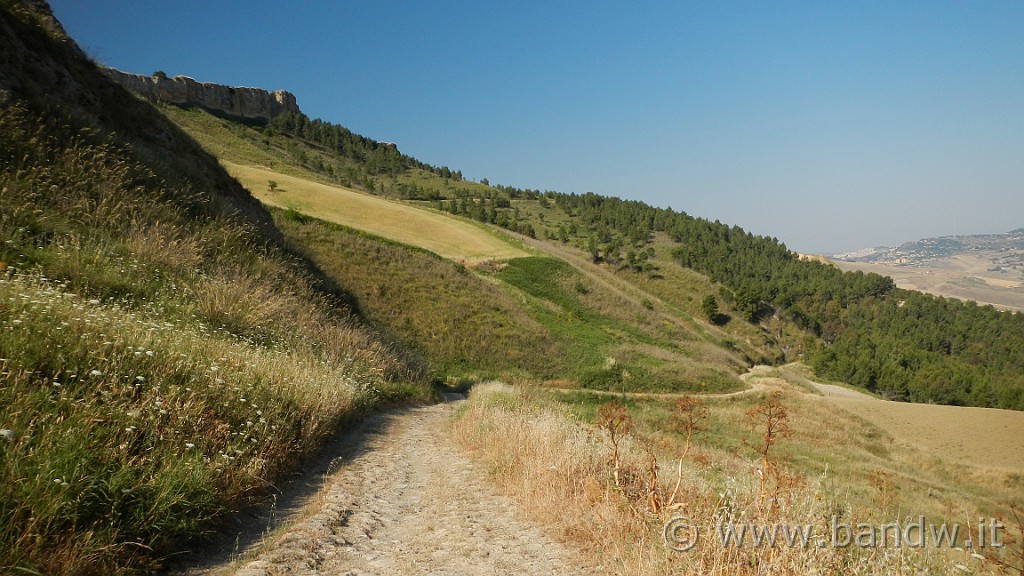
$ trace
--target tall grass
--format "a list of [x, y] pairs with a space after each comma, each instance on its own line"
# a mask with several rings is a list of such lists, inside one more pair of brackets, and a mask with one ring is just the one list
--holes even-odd
[[428, 399], [425, 366], [418, 356], [381, 337], [339, 304], [348, 296], [320, 277], [312, 266], [251, 226], [207, 208], [191, 189], [170, 187], [133, 159], [129, 151], [90, 129], [77, 128], [71, 119], [35, 114], [28, 105], [0, 107], [0, 455], [0, 571], [54, 574], [116, 574], [158, 566], [161, 558], [211, 527], [210, 521], [262, 494], [343, 422], [391, 402]]

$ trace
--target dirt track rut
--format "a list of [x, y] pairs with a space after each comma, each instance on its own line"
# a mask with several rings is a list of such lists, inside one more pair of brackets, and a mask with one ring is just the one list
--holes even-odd
[[[304, 575], [509, 574], [583, 574], [572, 553], [546, 535], [540, 528], [517, 517], [515, 503], [495, 493], [486, 481], [486, 473], [452, 448], [446, 423], [455, 404], [449, 403], [378, 416], [364, 438], [361, 451], [327, 478], [327, 485], [309, 509], [316, 509], [272, 538], [255, 558], [239, 564], [234, 572], [238, 576]], [[211, 573], [224, 574], [224, 567]]]

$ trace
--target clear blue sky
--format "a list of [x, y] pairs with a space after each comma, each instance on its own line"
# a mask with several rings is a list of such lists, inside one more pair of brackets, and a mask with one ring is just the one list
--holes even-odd
[[461, 169], [466, 177], [522, 187], [603, 194], [646, 201], [779, 238], [794, 250], [820, 253], [899, 243], [935, 235], [1001, 232], [1024, 226], [1024, 2], [1017, 0], [983, 2], [961, 1], [582, 2], [226, 1], [51, 0], [56, 15], [85, 51], [103, 63], [129, 72], [181, 74], [203, 81], [292, 91], [306, 115], [337, 123], [374, 139], [396, 142], [402, 151], [428, 163]]

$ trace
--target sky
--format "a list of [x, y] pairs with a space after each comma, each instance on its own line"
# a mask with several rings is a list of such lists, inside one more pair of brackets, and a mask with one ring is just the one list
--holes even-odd
[[375, 139], [396, 143], [401, 151], [427, 163], [461, 170], [467, 178], [533, 189], [599, 194], [639, 200], [772, 236], [801, 253], [832, 253], [952, 234], [998, 233], [1024, 227], [1024, 1], [678, 1], [655, 2], [587, 1], [235, 1], [50, 0], [56, 16], [85, 52], [105, 65], [136, 73], [166, 72], [208, 82], [292, 91], [303, 112]]

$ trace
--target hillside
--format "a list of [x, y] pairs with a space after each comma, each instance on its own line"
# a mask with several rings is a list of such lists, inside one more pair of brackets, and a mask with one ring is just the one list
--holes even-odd
[[[803, 360], [827, 377], [843, 380], [899, 400], [1013, 408], [1024, 408], [1024, 322], [1019, 315], [995, 313], [991, 308], [935, 298], [896, 288], [892, 278], [865, 272], [844, 273], [819, 261], [802, 258], [773, 238], [754, 236], [736, 227], [634, 202], [588, 194], [567, 194], [464, 181], [457, 171], [424, 165], [389, 146], [381, 147], [336, 125], [285, 113], [261, 128], [243, 125], [196, 111], [169, 106], [163, 110], [213, 152], [232, 163], [344, 187], [467, 218], [524, 238], [541, 251], [590, 260], [588, 265], [576, 268], [590, 274], [612, 275], [640, 290], [639, 302], [659, 303], [700, 341], [710, 334], [720, 349], [739, 351], [746, 363]], [[707, 361], [708, 354], [696, 351], [689, 356]]]
[[[402, 182], [416, 180], [417, 195], [471, 194], [507, 195], [496, 188], [464, 181], [449, 171], [447, 178], [411, 159], [401, 161], [410, 168], [393, 175], [376, 175], [371, 192], [346, 186], [347, 178], [315, 167], [353, 162], [313, 142], [279, 133], [273, 121], [263, 130], [198, 110], [164, 105], [161, 110], [212, 151], [259, 197], [270, 204], [444, 255], [457, 267], [435, 262], [399, 245], [373, 249], [370, 259], [349, 248], [352, 236], [341, 229], [332, 241], [321, 224], [279, 217], [280, 228], [324, 269], [346, 274], [346, 286], [364, 302], [371, 317], [412, 346], [425, 350], [435, 368], [458, 367], [447, 376], [520, 376], [543, 379], [553, 385], [676, 391], [716, 391], [743, 387], [737, 376], [752, 362], [771, 352], [762, 331], [740, 322], [717, 326], [700, 318], [700, 299], [715, 289], [703, 279], [686, 277], [679, 293], [654, 294], [618, 277], [614, 268], [594, 267], [584, 253], [528, 236], [529, 200], [509, 201], [510, 216], [521, 206], [524, 212], [515, 226], [500, 228], [445, 213], [434, 201], [401, 201]], [[433, 278], [450, 278], [463, 264], [474, 272], [435, 284]], [[391, 263], [419, 261], [412, 276]], [[315, 230], [319, 240], [310, 245], [306, 229]], [[350, 171], [364, 170], [366, 164], [359, 164]], [[485, 349], [498, 353], [476, 354]]]
[[372, 329], [351, 307], [351, 295], [286, 245], [270, 214], [186, 134], [141, 100], [109, 81], [64, 33], [44, 3], [0, 1], [0, 573], [117, 574], [147, 570], [213, 530], [228, 512], [244, 507], [290, 473], [343, 423], [385, 406], [433, 397], [422, 358]]

